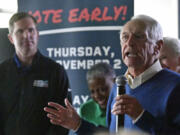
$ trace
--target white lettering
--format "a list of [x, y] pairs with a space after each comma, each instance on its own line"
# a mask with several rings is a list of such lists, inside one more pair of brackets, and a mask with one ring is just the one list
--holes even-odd
[[88, 60], [82, 59], [84, 60], [56, 60], [56, 62], [62, 65], [63, 65], [66, 70], [69, 69], [67, 70], [71, 69], [69, 70], [85, 69], [90, 69], [93, 65], [101, 62], [105, 62], [109, 64], [110, 64], [110, 60], [106, 59], [86, 59]]
[[49, 55], [47, 56], [52, 57], [52, 54], [53, 48], [47, 48], [48, 53]]
[[81, 57], [85, 55], [84, 52], [84, 47], [79, 47], [78, 50], [78, 54], [77, 55]]
[[84, 96], [82, 95], [81, 97], [83, 101], [84, 104], [88, 99], [90, 97], [88, 95]]
[[87, 100], [88, 102], [89, 96], [90, 95], [75, 95], [73, 101], [73, 106], [77, 106], [78, 104], [78, 106], [86, 102]]
[[80, 46], [82, 47], [71, 47], [63, 48], [65, 47], [61, 48], [47, 48], [49, 58], [50, 57], [56, 57], [54, 58], [59, 57], [82, 57], [87, 56], [85, 57], [96, 56], [108, 56], [110, 53], [110, 48], [112, 47], [108, 46], [107, 47], [105, 46], [96, 46], [95, 48], [88, 46], [84, 47]]
[[73, 105], [77, 105], [76, 104], [80, 105], [81, 103], [80, 104], [80, 100], [79, 96], [74, 96]]
[[54, 56], [56, 57], [60, 57], [61, 55], [61, 49], [57, 48], [54, 48]]
[[105, 56], [108, 56], [109, 52], [111, 47], [109, 46], [107, 46], [107, 49], [104, 45], [102, 48], [105, 54]]
[[69, 55], [68, 51], [69, 51], [70, 48], [62, 48], [62, 56], [64, 57], [68, 57]]
[[71, 56], [76, 56], [76, 48], [70, 48], [69, 52], [70, 50], [70, 56], [73, 57]]
[[92, 56], [92, 47], [87, 47], [85, 50], [86, 56]]
[[94, 56], [102, 56], [101, 51], [99, 47], [96, 47], [94, 51]]

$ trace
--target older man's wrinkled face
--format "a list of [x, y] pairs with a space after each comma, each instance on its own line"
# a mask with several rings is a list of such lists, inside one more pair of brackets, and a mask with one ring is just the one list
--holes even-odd
[[121, 34], [121, 43], [122, 59], [129, 69], [130, 68], [141, 70], [143, 71], [144, 70], [148, 67], [153, 64], [154, 60], [154, 49], [155, 45], [153, 45], [153, 43], [148, 40], [148, 36], [147, 29], [146, 25], [142, 22], [140, 21], [135, 20], [128, 22], [123, 28]]
[[160, 57], [159, 55], [160, 62], [163, 68], [167, 68], [176, 72], [180, 73], [180, 56], [177, 56], [176, 53], [175, 55], [173, 51], [164, 45], [160, 51]]

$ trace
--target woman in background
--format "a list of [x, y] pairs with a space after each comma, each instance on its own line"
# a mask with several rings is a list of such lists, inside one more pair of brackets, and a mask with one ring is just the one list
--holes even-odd
[[98, 63], [91, 67], [91, 68], [87, 73], [86, 77], [88, 85], [89, 91], [90, 89], [90, 94], [92, 99], [89, 100], [85, 103], [80, 106], [80, 117], [89, 122], [92, 123], [97, 126], [101, 126], [106, 127], [106, 106], [107, 104], [110, 91], [114, 83], [115, 77], [115, 72], [113, 68], [109, 64], [105, 63]]

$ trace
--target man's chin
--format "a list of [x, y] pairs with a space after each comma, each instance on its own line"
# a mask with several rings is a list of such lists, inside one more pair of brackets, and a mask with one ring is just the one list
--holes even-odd
[[136, 67], [137, 65], [137, 63], [133, 62], [125, 62], [125, 65], [128, 67]]

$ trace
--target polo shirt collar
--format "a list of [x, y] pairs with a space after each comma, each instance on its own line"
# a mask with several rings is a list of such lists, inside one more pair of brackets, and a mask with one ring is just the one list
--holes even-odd
[[31, 70], [33, 64], [34, 65], [35, 64], [37, 59], [38, 59], [41, 54], [40, 55], [39, 49], [36, 53], [32, 62], [32, 65], [28, 66], [23, 66], [16, 53], [15, 54], [13, 58], [18, 69], [22, 71], [26, 72], [30, 70]]

